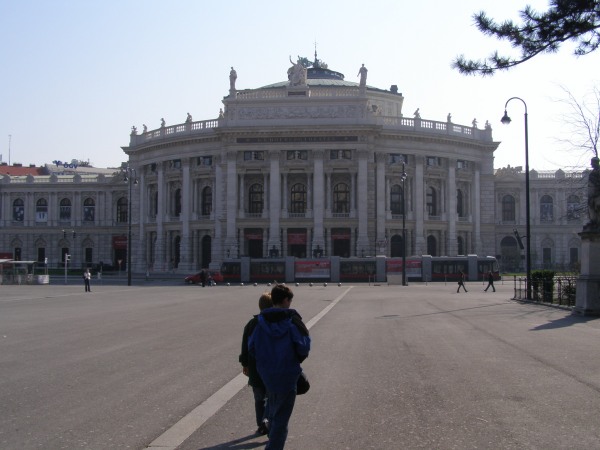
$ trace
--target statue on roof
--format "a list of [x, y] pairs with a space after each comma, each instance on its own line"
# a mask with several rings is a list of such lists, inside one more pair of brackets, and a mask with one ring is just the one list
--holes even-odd
[[289, 85], [292, 86], [297, 86], [306, 85], [307, 73], [307, 69], [302, 63], [300, 56], [295, 64], [292, 60], [290, 55], [289, 59], [292, 65], [288, 70], [288, 78], [290, 82]]
[[360, 76], [359, 87], [366, 87], [366, 82], [368, 69], [365, 67], [364, 62], [358, 72], [357, 76]]
[[231, 67], [231, 70], [229, 75], [230, 85], [230, 89], [231, 91], [235, 91], [236, 89], [235, 82], [236, 84], [237, 77], [237, 73], [233, 67]]

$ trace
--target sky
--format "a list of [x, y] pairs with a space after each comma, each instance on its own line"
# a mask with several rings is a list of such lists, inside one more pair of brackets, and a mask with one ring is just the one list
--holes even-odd
[[[520, 1], [477, 0], [404, 2], [397, 0], [305, 0], [297, 3], [268, 0], [213, 2], [197, 0], [69, 0], [0, 0], [0, 26], [5, 37], [0, 41], [0, 56], [3, 69], [0, 78], [0, 153], [4, 162], [40, 165], [56, 161], [84, 160], [96, 167], [116, 167], [128, 158], [120, 147], [128, 145], [131, 127], [157, 129], [163, 116], [167, 126], [184, 122], [189, 111], [195, 121], [217, 118], [223, 97], [228, 96], [230, 67], [237, 69], [237, 89], [251, 89], [286, 80], [290, 57], [305, 56], [312, 60], [316, 47], [319, 59], [350, 81], [359, 81], [357, 74], [362, 63], [368, 68], [367, 84], [384, 90], [395, 84], [404, 97], [403, 115], [411, 118], [418, 107], [423, 120], [445, 121], [449, 112], [455, 124], [470, 125], [475, 118], [482, 129], [487, 119], [492, 126], [494, 140], [502, 142], [495, 152], [494, 167], [525, 166], [524, 104], [511, 100], [507, 110], [513, 121], [509, 126], [500, 124], [507, 99], [517, 96], [527, 103], [530, 170], [570, 170], [588, 167], [591, 154], [570, 148], [562, 142], [572, 133], [565, 125], [565, 87], [579, 101], [599, 81], [600, 51], [581, 57], [572, 56], [574, 45], [566, 43], [558, 53], [541, 55], [522, 65], [492, 77], [464, 76], [450, 66], [459, 53], [478, 60], [497, 50], [515, 54], [506, 44], [482, 35], [473, 24], [472, 15], [482, 9], [498, 21], [517, 18], [525, 3]], [[527, 3], [539, 10], [547, 9], [548, 0], [531, 0]]]

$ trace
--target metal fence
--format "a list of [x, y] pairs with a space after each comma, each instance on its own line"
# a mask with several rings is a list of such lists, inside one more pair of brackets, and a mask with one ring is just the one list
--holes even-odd
[[[550, 281], [532, 281], [532, 296], [531, 300], [538, 302], [558, 305], [563, 306], [574, 307], [576, 303], [576, 287], [577, 277], [573, 276], [563, 276], [559, 277], [555, 277]], [[523, 300], [527, 299], [527, 281], [525, 277], [520, 277], [514, 276], [514, 295], [513, 299], [519, 300]]]

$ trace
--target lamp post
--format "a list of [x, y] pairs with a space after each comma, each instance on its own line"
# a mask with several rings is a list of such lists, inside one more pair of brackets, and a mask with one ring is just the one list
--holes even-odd
[[509, 124], [511, 120], [507, 113], [506, 107], [511, 100], [520, 100], [523, 104], [525, 108], [524, 117], [525, 149], [525, 173], [526, 215], [526, 286], [526, 296], [529, 301], [532, 298], [531, 293], [531, 229], [530, 206], [530, 186], [528, 153], [528, 119], [527, 106], [524, 100], [518, 97], [512, 97], [506, 101], [504, 114], [500, 122], [504, 124]]
[[132, 275], [131, 262], [131, 257], [132, 247], [131, 243], [132, 239], [132, 218], [131, 214], [132, 210], [132, 186], [138, 184], [138, 182], [136, 174], [136, 170], [128, 165], [124, 169], [124, 181], [128, 183], [128, 210], [127, 214], [128, 226], [127, 255], [127, 285], [131, 286]]
[[403, 233], [402, 238], [402, 260], [403, 264], [402, 275], [402, 285], [407, 287], [406, 278], [406, 228], [405, 219], [406, 213], [405, 190], [405, 183], [407, 176], [405, 169], [405, 161], [402, 164], [402, 172], [401, 176], [402, 186], [402, 229]]

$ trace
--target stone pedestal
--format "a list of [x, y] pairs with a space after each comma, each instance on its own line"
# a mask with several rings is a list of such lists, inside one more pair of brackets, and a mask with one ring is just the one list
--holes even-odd
[[579, 234], [582, 240], [581, 247], [581, 274], [577, 282], [576, 305], [574, 312], [583, 315], [600, 315], [600, 231], [585, 231]]

